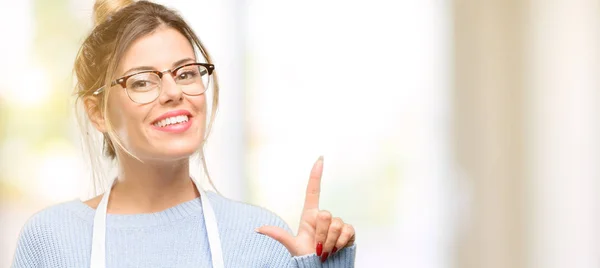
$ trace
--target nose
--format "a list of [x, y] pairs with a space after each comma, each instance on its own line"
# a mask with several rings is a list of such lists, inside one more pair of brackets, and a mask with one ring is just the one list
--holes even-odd
[[162, 104], [167, 104], [172, 102], [177, 104], [183, 100], [183, 93], [179, 86], [177, 85], [173, 76], [169, 72], [165, 72], [161, 79], [161, 83], [162, 88], [161, 93], [159, 97], [159, 102]]

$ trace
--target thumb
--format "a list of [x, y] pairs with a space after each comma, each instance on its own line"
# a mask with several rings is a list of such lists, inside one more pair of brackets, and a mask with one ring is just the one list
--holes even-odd
[[270, 237], [284, 245], [288, 250], [288, 251], [292, 252], [291, 250], [293, 249], [294, 243], [294, 237], [285, 230], [279, 227], [275, 226], [264, 226], [257, 228], [255, 231], [262, 234]]

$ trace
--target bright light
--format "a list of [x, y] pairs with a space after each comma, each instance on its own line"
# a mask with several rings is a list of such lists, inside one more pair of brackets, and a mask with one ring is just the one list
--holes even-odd
[[54, 202], [63, 201], [67, 198], [74, 198], [80, 195], [85, 179], [81, 162], [78, 158], [72, 145], [67, 143], [57, 143], [48, 149], [41, 158], [41, 164], [38, 170], [35, 188], [39, 195], [46, 199]]
[[46, 100], [51, 91], [51, 86], [44, 69], [34, 65], [34, 66], [23, 68], [21, 70], [14, 74], [14, 78], [7, 81], [8, 87], [2, 92], [1, 92], [9, 103], [13, 103], [16, 107], [29, 107], [41, 104]]

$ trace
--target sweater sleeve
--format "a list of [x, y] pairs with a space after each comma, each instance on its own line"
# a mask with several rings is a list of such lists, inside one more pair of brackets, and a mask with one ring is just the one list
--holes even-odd
[[356, 249], [356, 243], [350, 247], [347, 247], [339, 251], [332, 255], [330, 255], [324, 263], [321, 263], [320, 258], [314, 253], [309, 255], [293, 257], [292, 260], [295, 263], [290, 267], [307, 268], [315, 268], [319, 267], [326, 268], [354, 268]]

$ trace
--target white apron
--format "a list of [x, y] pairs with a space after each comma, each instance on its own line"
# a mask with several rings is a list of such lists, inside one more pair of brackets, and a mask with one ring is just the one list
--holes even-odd
[[[91, 258], [91, 264], [90, 268], [106, 268], [106, 246], [105, 241], [106, 237], [106, 220], [108, 200], [113, 183], [109, 188], [104, 195], [96, 210], [94, 219], [92, 245]], [[210, 251], [211, 251], [212, 265], [213, 268], [224, 268], [224, 264], [216, 217], [213, 209], [204, 191], [200, 187], [198, 183], [193, 179], [194, 182], [200, 195], [204, 219], [207, 232]]]

